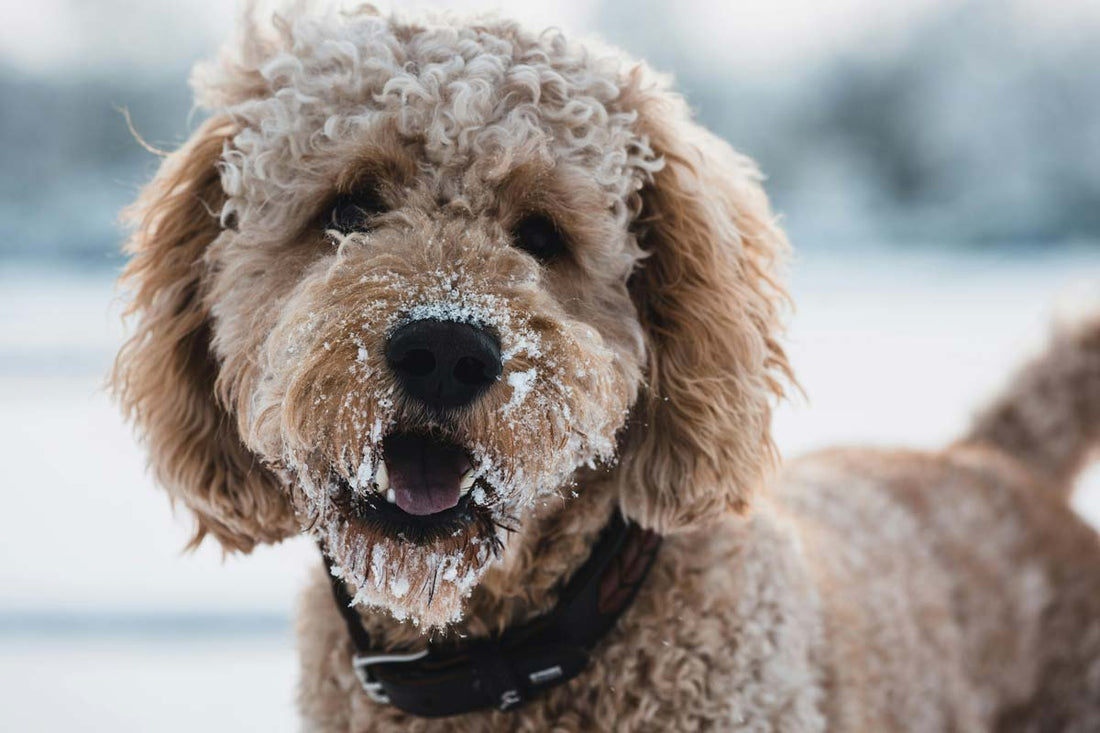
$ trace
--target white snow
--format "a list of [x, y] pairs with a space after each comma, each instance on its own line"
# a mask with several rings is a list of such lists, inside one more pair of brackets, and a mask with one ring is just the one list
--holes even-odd
[[538, 374], [536, 366], [524, 371], [510, 373], [507, 377], [507, 383], [512, 389], [512, 394], [509, 400], [502, 408], [503, 414], [508, 415], [521, 406], [533, 387]]
[[392, 594], [397, 598], [403, 598], [408, 591], [410, 586], [409, 580], [403, 576], [395, 576], [390, 580], [389, 587]]
[[355, 487], [361, 489], [369, 489], [374, 476], [374, 462], [372, 458], [373, 454], [369, 449], [364, 452], [363, 458], [357, 470], [355, 480]]
[[288, 733], [299, 730], [295, 699], [298, 669], [290, 633], [258, 638], [107, 638], [3, 639], [0, 643], [0, 686], [3, 690], [3, 704], [0, 708], [0, 729], [7, 731], [64, 731], [68, 733], [128, 732], [189, 733], [196, 731], [263, 731], [267, 733]]

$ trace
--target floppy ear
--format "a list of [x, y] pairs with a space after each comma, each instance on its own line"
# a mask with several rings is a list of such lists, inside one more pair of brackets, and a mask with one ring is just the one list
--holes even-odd
[[166, 157], [156, 177], [125, 216], [135, 228], [126, 248], [131, 257], [120, 282], [133, 292], [127, 315], [137, 316], [136, 331], [118, 353], [111, 384], [127, 417], [137, 425], [149, 452], [156, 480], [194, 512], [199, 524], [190, 546], [196, 546], [206, 534], [214, 535], [227, 550], [249, 551], [256, 543], [280, 540], [297, 530], [288, 500], [274, 477], [243, 445], [234, 418], [215, 398], [216, 363], [210, 348], [211, 329], [208, 310], [203, 300], [204, 253], [221, 231], [218, 215], [224, 200], [217, 167], [225, 140], [235, 132], [231, 124], [216, 118], [207, 121], [181, 149]]
[[774, 273], [787, 251], [786, 238], [774, 222], [755, 164], [694, 123], [683, 99], [655, 83], [645, 86], [643, 69], [634, 70], [624, 102], [638, 114], [638, 129], [664, 163], [642, 189], [638, 231], [639, 243], [648, 254], [631, 280], [631, 290], [647, 337], [648, 383], [637, 404], [623, 454], [620, 497], [624, 511], [645, 526], [665, 532], [700, 524], [729, 510], [744, 513], [776, 456], [770, 433], [772, 402], [783, 394], [783, 382], [791, 377], [779, 339], [780, 313], [787, 301]]

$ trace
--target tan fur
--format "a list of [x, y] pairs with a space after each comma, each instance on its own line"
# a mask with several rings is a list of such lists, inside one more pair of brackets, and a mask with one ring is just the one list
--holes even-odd
[[193, 511], [198, 520], [194, 546], [210, 533], [228, 549], [248, 551], [258, 542], [276, 541], [296, 532], [285, 495], [273, 489], [272, 479], [254, 455], [244, 448], [232, 427], [230, 413], [213, 398], [217, 368], [210, 352], [210, 325], [202, 281], [206, 248], [220, 230], [215, 213], [224, 199], [215, 166], [234, 127], [221, 118], [211, 118], [195, 134], [189, 143], [166, 160], [154, 182], [147, 187], [128, 215], [137, 228], [126, 248], [131, 257], [121, 281], [133, 288], [127, 314], [141, 316], [136, 330], [119, 354], [112, 383], [128, 417], [140, 426], [150, 451], [158, 482]]
[[785, 356], [777, 340], [778, 312], [785, 296], [773, 278], [778, 261], [786, 255], [787, 241], [771, 217], [754, 164], [693, 123], [686, 103], [659, 87], [646, 86], [641, 68], [635, 70], [621, 102], [639, 113], [638, 126], [666, 162], [644, 193], [640, 222], [649, 254], [633, 286], [648, 340], [648, 388], [637, 406], [639, 422], [621, 472], [623, 503], [637, 520], [662, 531], [676, 530], [729, 510], [745, 511], [774, 454], [770, 436], [771, 401], [782, 394], [781, 378], [790, 376]]
[[[300, 703], [307, 730], [704, 730], [857, 731], [1094, 730], [1100, 727], [1100, 549], [1092, 533], [1044, 483], [1066, 483], [1097, 438], [1096, 325], [1065, 341], [982, 420], [971, 438], [938, 454], [837, 450], [802, 459], [771, 480], [770, 410], [790, 374], [779, 342], [785, 298], [776, 272], [787, 250], [751, 163], [695, 124], [667, 81], [616, 53], [601, 57], [551, 33], [536, 37], [505, 21], [392, 20], [367, 7], [347, 14], [297, 11], [270, 24], [251, 22], [218, 62], [196, 70], [196, 92], [215, 115], [166, 163], [134, 207], [127, 273], [138, 329], [119, 355], [114, 382], [124, 408], [144, 434], [158, 481], [197, 514], [198, 530], [236, 551], [306, 530], [325, 545], [380, 650], [418, 648], [434, 637], [487, 635], [547, 610], [615, 509], [667, 535], [651, 577], [583, 675], [514, 713], [489, 712], [435, 721], [414, 719], [367, 699], [350, 669], [351, 647], [321, 567], [304, 594], [298, 623], [302, 664]], [[356, 520], [346, 507], [348, 492], [369, 491], [386, 431], [431, 429], [469, 448], [485, 489], [477, 499], [482, 520], [427, 547], [404, 542]], [[419, 317], [451, 317], [493, 329], [506, 355], [502, 379], [461, 415], [442, 421], [405, 398], [384, 361], [384, 345], [394, 325]], [[512, 245], [510, 230], [531, 212], [548, 216], [567, 237], [568, 255], [546, 266]], [[386, 205], [360, 233], [326, 232], [325, 217], [336, 197], [366, 187]], [[1046, 405], [1059, 420], [1036, 421]]]
[[1083, 467], [1089, 455], [1100, 443], [1100, 382], [1095, 378], [1100, 372], [1100, 318], [1059, 333], [1045, 353], [1016, 377], [1010, 390], [982, 413], [968, 437], [970, 441], [991, 444], [1014, 456], [1066, 496], [1072, 489], [1072, 480]]

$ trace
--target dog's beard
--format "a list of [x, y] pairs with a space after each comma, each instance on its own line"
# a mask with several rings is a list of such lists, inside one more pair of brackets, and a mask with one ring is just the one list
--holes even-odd
[[[387, 609], [395, 617], [436, 628], [460, 619], [466, 599], [492, 565], [509, 551], [509, 538], [536, 502], [565, 500], [576, 469], [614, 461], [616, 432], [625, 421], [635, 382], [596, 333], [585, 325], [529, 315], [534, 309], [519, 310], [515, 294], [489, 292], [463, 275], [439, 271], [395, 297], [391, 274], [357, 279], [358, 295], [374, 286], [378, 295], [356, 310], [339, 307], [342, 289], [328, 276], [323, 293], [336, 301], [291, 309], [309, 316], [281, 324], [269, 338], [268, 363], [282, 366], [269, 372], [252, 404], [259, 408], [252, 435], [277, 434], [283, 451], [279, 460], [305, 527], [319, 539], [335, 566], [334, 572], [355, 587], [355, 603]], [[381, 359], [383, 337], [404, 322], [428, 318], [472, 323], [493, 330], [500, 339], [504, 368], [501, 378], [469, 409], [441, 417], [404, 398]], [[465, 453], [470, 468], [458, 501], [438, 517], [401, 516], [400, 497], [388, 496], [378, 470], [387, 463], [386, 444], [396, 435], [453, 447]], [[532, 299], [531, 286], [519, 295]]]
[[[502, 452], [502, 446], [514, 451], [523, 420], [511, 398], [501, 409], [511, 417], [498, 428], [504, 435], [449, 435], [445, 442], [466, 446], [473, 483], [462, 491], [453, 507], [427, 517], [403, 514], [392, 490], [379, 487], [378, 474], [388, 460], [385, 449], [388, 436], [414, 434], [426, 441], [444, 441], [440, 425], [396, 418], [368, 446], [355, 470], [322, 472], [325, 461], [296, 462], [295, 485], [300, 514], [335, 564], [334, 573], [356, 587], [354, 603], [385, 608], [397, 618], [435, 627], [459, 620], [464, 602], [493, 563], [507, 551], [511, 537], [535, 503], [549, 501], [562, 502], [572, 490], [571, 481], [576, 468], [614, 461], [613, 444], [602, 435], [598, 441], [572, 432], [563, 440], [554, 438], [554, 430], [529, 429], [546, 437], [542, 445], [524, 441], [524, 453]], [[538, 409], [547, 411], [533, 421], [545, 426], [547, 417], [571, 412], [565, 403], [552, 407], [542, 400]]]
[[464, 601], [501, 551], [505, 524], [496, 524], [489, 511], [477, 510], [470, 519], [457, 522], [455, 527], [430, 539], [417, 541], [384, 521], [371, 518], [339, 504], [338, 499], [321, 508], [312, 502], [308, 511], [325, 512], [327, 516], [318, 515], [313, 524], [313, 532], [333, 562], [333, 573], [355, 587], [353, 604], [385, 609], [398, 619], [433, 627], [443, 626], [460, 618]]

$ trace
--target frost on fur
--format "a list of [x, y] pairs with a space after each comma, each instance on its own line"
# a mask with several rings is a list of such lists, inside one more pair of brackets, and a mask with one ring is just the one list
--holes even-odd
[[[348, 12], [292, 12], [269, 23], [250, 23], [219, 61], [198, 67], [193, 79], [198, 100], [215, 116], [151, 186], [134, 247], [143, 257], [132, 269], [147, 285], [138, 301], [145, 329], [124, 357], [141, 376], [138, 419], [157, 431], [155, 457], [179, 494], [225, 545], [242, 549], [303, 529], [321, 540], [360, 602], [432, 627], [458, 618], [465, 599], [491, 569], [518, 557], [515, 536], [534, 532], [540, 509], [585, 491], [577, 477], [618, 465], [602, 488], [652, 527], [708, 517], [730, 502], [718, 495], [756, 475], [775, 383], [769, 372], [783, 361], [770, 332], [777, 318], [765, 287], [776, 246], [765, 201], [745, 163], [700, 177], [704, 149], [726, 154], [699, 133], [664, 82], [615, 53], [600, 57], [552, 32], [533, 35], [502, 19], [470, 24], [443, 16], [406, 24], [366, 9]], [[417, 544], [378, 525], [362, 507], [383, 496], [386, 438], [413, 434], [460, 447], [473, 466], [464, 501], [477, 517], [458, 531]], [[490, 332], [500, 343], [503, 373], [472, 403], [443, 417], [406, 396], [385, 359], [387, 338], [399, 326], [422, 318], [468, 323]], [[515, 245], [517, 225], [532, 215], [550, 221], [565, 245], [558, 261], [539, 261]], [[333, 231], [335, 202], [365, 195], [375, 202], [356, 225]], [[189, 401], [143, 397], [165, 375], [185, 385]], [[666, 117], [675, 123], [671, 132], [653, 123]]]
[[[391, 244], [384, 235], [345, 237], [340, 244], [341, 254], [299, 285], [265, 344], [247, 435], [268, 454], [277, 455], [297, 499], [300, 514], [329, 549], [343, 577], [357, 588], [357, 601], [385, 607], [396, 614], [435, 624], [456, 620], [465, 599], [507, 540], [507, 533], [539, 497], [558, 495], [578, 467], [614, 461], [616, 436], [632, 396], [629, 379], [597, 331], [567, 319], [541, 291], [534, 267], [510, 268], [498, 247], [479, 248], [471, 236], [443, 228], [403, 261], [386, 253]], [[478, 485], [470, 499], [490, 512], [493, 520], [425, 548], [365, 534], [333, 508], [341, 481], [358, 491], [368, 490], [382, 462], [381, 440], [395, 429], [416, 429], [444, 435], [469, 451]], [[460, 418], [442, 420], [402, 394], [384, 362], [384, 341], [397, 327], [420, 318], [464, 322], [491, 330], [500, 339], [504, 371], [499, 382]], [[480, 268], [464, 266], [476, 257]]]

